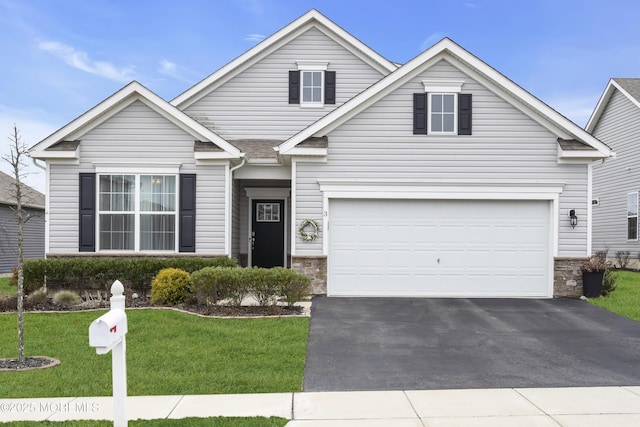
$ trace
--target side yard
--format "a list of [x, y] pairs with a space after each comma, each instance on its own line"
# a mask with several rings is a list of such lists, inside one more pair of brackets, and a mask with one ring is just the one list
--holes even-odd
[[616, 290], [606, 297], [602, 297], [593, 299], [589, 299], [589, 303], [640, 322], [640, 272], [623, 270], [617, 270], [613, 273], [617, 275], [616, 286]]

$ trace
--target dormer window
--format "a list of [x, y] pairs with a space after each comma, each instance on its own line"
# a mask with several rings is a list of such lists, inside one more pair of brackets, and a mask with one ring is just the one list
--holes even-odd
[[298, 104], [302, 107], [315, 108], [320, 108], [327, 104], [335, 104], [335, 89], [336, 75], [335, 71], [328, 71], [329, 62], [325, 61], [297, 61], [297, 71], [289, 71], [289, 104]]

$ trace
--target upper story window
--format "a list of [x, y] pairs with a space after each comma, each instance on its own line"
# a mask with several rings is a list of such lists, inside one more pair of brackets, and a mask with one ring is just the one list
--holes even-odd
[[336, 72], [327, 70], [329, 63], [326, 61], [297, 61], [297, 70], [293, 71], [289, 71], [289, 104], [298, 104], [302, 107], [320, 108], [327, 104], [335, 104], [336, 90]]
[[423, 80], [424, 93], [414, 93], [413, 134], [444, 135], [471, 135], [471, 94], [461, 94], [464, 81], [438, 80]]
[[302, 85], [301, 89], [302, 91], [301, 104], [323, 104], [323, 71], [301, 71], [302, 79]]
[[638, 192], [627, 193], [627, 240], [638, 240]]

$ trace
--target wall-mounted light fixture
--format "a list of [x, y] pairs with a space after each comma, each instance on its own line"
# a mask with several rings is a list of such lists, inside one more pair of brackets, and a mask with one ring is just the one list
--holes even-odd
[[573, 227], [571, 228], [575, 228], [578, 223], [578, 217], [576, 216], [575, 209], [571, 209], [569, 212], [570, 224]]

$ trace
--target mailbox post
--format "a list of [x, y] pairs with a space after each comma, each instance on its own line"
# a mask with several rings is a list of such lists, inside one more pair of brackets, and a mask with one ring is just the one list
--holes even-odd
[[116, 280], [111, 287], [110, 311], [93, 321], [89, 327], [89, 344], [96, 349], [96, 354], [105, 354], [111, 351], [112, 357], [113, 401], [114, 421], [114, 427], [124, 427], [128, 426], [126, 404], [127, 393], [126, 370], [126, 334], [128, 330], [125, 309], [124, 287], [120, 281]]

